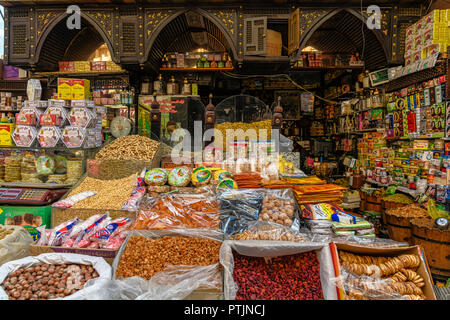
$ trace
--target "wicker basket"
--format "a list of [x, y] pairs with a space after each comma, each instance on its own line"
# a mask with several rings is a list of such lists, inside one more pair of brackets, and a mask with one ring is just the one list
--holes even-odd
[[30, 256], [36, 256], [45, 253], [71, 253], [80, 254], [104, 258], [106, 262], [112, 265], [114, 259], [118, 252], [118, 250], [103, 249], [83, 248], [72, 248], [57, 246], [40, 246], [33, 244], [30, 247]]

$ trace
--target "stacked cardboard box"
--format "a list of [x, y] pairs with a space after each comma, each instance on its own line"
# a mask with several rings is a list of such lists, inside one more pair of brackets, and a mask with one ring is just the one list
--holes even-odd
[[444, 10], [435, 10], [422, 18], [419, 21], [407, 28], [405, 44], [405, 65], [408, 65], [438, 53], [446, 51], [447, 47], [450, 43], [450, 33], [449, 29], [450, 17], [450, 9]]

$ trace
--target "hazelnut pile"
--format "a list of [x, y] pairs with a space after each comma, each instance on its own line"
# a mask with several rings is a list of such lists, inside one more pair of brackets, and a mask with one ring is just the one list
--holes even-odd
[[59, 298], [63, 298], [83, 289], [85, 283], [89, 280], [99, 276], [96, 270], [91, 266], [75, 264], [64, 264], [60, 265], [46, 264], [39, 264], [34, 266], [25, 268], [21, 268], [11, 273], [6, 277], [1, 286], [8, 295], [10, 300], [42, 300]]
[[287, 226], [291, 226], [293, 222], [294, 216], [294, 201], [290, 200], [285, 200], [277, 198], [275, 195], [272, 194], [263, 199], [261, 211], [259, 215], [259, 221], [266, 221], [276, 223]]

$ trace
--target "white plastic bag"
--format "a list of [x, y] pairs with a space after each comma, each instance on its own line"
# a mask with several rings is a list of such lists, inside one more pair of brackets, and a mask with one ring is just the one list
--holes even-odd
[[33, 243], [33, 239], [26, 229], [22, 227], [16, 226], [4, 226], [8, 229], [12, 228], [15, 229], [14, 232], [6, 236], [4, 239], [0, 240], [0, 266], [6, 262], [18, 259], [25, 257], [29, 255], [29, 246]]
[[[7, 276], [18, 269], [24, 267], [30, 267], [40, 263], [55, 264], [57, 265], [73, 263], [77, 264], [90, 265], [96, 270], [100, 277], [89, 281], [91, 287], [86, 294], [92, 291], [98, 290], [97, 284], [95, 283], [111, 279], [111, 267], [103, 258], [77, 254], [67, 253], [45, 253], [38, 256], [31, 257], [27, 257], [17, 260], [11, 261], [2, 265], [0, 268], [0, 283], [2, 283]], [[74, 300], [86, 300], [84, 289], [82, 289], [73, 294], [61, 299]], [[0, 300], [8, 300], [8, 296], [4, 290], [0, 286]], [[102, 291], [97, 291], [98, 295], [101, 297]]]

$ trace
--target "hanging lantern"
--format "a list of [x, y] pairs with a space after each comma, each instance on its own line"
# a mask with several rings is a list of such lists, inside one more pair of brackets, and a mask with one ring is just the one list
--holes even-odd
[[281, 125], [283, 118], [283, 114], [282, 116], [283, 109], [281, 106], [281, 96], [279, 96], [278, 99], [278, 103], [276, 107], [274, 109], [274, 113], [272, 122], [272, 126], [275, 127], [279, 128]]
[[215, 120], [215, 107], [212, 103], [212, 99], [213, 95], [211, 93], [209, 96], [209, 103], [206, 107], [205, 122], [207, 129], [214, 126]]

